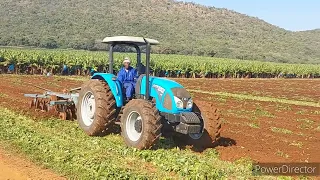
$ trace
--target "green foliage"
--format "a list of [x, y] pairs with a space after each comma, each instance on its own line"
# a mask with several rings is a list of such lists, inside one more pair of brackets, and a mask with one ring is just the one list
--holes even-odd
[[298, 63], [320, 63], [320, 31], [291, 32], [267, 23], [259, 19], [225, 9], [201, 6], [191, 3], [178, 2], [173, 0], [142, 0], [138, 1], [120, 0], [110, 0], [106, 1], [96, 0], [85, 1], [69, 0], [1, 0], [0, 5], [1, 9], [0, 14], [0, 45], [7, 46], [30, 46], [50, 48], [68, 48], [93, 50], [106, 48], [100, 42], [105, 36], [128, 35], [148, 37], [160, 40], [161, 44], [153, 50], [157, 53], [209, 56], [221, 58], [231, 58], [268, 61]]
[[271, 126], [271, 131], [278, 133], [288, 134], [292, 134], [293, 132], [290, 130], [284, 128], [272, 127]]
[[236, 163], [226, 162], [219, 159], [216, 151], [211, 149], [201, 154], [192, 152], [191, 150], [181, 150], [173, 146], [169, 140], [161, 139], [157, 150], [147, 150], [141, 151], [134, 149], [125, 147], [124, 143], [121, 137], [117, 135], [109, 135], [105, 137], [88, 137], [82, 130], [77, 127], [76, 123], [54, 119], [38, 121], [34, 121], [30, 118], [14, 113], [7, 109], [0, 107], [0, 143], [15, 147], [19, 149], [32, 159], [72, 179], [221, 179], [239, 177], [247, 180], [251, 175], [251, 161]]
[[[253, 78], [291, 77], [304, 78], [320, 77], [320, 65], [302, 64], [287, 64], [267, 62], [254, 61], [219, 58], [195, 56], [175, 55], [171, 55], [151, 54], [151, 67], [155, 76], [180, 77], [198, 77], [217, 78], [221, 77], [238, 78], [248, 77]], [[67, 64], [71, 73], [75, 75], [77, 71], [82, 72], [91, 68], [92, 67], [99, 67], [99, 72], [108, 70], [108, 53], [97, 51], [96, 52], [76, 50], [59, 50], [12, 48], [4, 48], [0, 50], [0, 66], [12, 63], [19, 65], [20, 72], [27, 67], [36, 67], [39, 69], [54, 69], [57, 74], [61, 72], [63, 64]], [[133, 66], [135, 66], [136, 55], [133, 53], [116, 53], [114, 68], [116, 72], [120, 69], [124, 57], [129, 56], [133, 62]], [[145, 59], [144, 55], [141, 59]]]

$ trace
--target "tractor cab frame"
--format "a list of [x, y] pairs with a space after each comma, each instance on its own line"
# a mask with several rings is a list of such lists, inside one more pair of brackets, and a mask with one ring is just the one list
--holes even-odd
[[[146, 92], [144, 96], [142, 96], [144, 99], [149, 100], [150, 96], [149, 88], [150, 84], [149, 85], [150, 69], [150, 59], [151, 45], [157, 45], [160, 43], [156, 40], [147, 38], [140, 37], [122, 36], [116, 36], [112, 37], [107, 37], [101, 42], [104, 43], [109, 44], [109, 73], [114, 74], [113, 66], [114, 64], [114, 50], [117, 45], [125, 45], [130, 47], [134, 47], [136, 49], [137, 57], [137, 70], [139, 75], [145, 74], [146, 78]], [[141, 61], [141, 46], [146, 46], [146, 53], [145, 51], [146, 57], [146, 61], [145, 70], [144, 72], [142, 71], [143, 65]]]

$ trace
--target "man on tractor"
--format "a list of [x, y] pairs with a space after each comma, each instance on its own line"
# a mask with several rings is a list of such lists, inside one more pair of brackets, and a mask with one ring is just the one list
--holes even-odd
[[131, 100], [134, 93], [135, 85], [136, 84], [135, 80], [137, 77], [137, 70], [134, 68], [130, 66], [131, 61], [130, 60], [128, 57], [126, 57], [123, 62], [123, 67], [119, 72], [117, 76], [117, 80], [120, 81], [125, 89], [126, 99], [127, 101]]

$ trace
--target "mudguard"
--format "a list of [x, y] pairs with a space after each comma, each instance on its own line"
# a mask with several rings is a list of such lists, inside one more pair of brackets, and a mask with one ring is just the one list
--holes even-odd
[[108, 84], [110, 89], [114, 96], [116, 101], [116, 106], [118, 107], [122, 107], [123, 105], [123, 95], [121, 83], [119, 81], [115, 81], [111, 79], [114, 77], [117, 77], [113, 74], [107, 73], [95, 73], [92, 77], [91, 79], [97, 79], [104, 80]]
[[[176, 82], [168, 79], [167, 78], [163, 78], [150, 76], [149, 78], [150, 82], [150, 87], [149, 91], [151, 97], [155, 98], [156, 102], [156, 106], [159, 111], [162, 112], [176, 114], [183, 112], [191, 112], [193, 108], [185, 109], [178, 109], [176, 106], [174, 99], [174, 95], [171, 89], [174, 88], [184, 88], [183, 86]], [[145, 95], [146, 89], [146, 78], [145, 76], [141, 78], [141, 83], [136, 83], [141, 85], [140, 86], [140, 92], [138, 92], [142, 95]], [[165, 98], [170, 98], [171, 100], [171, 109], [165, 107], [164, 102], [165, 102]]]

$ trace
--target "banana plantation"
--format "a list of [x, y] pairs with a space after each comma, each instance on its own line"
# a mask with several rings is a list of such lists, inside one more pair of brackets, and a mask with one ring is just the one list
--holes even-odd
[[[195, 56], [171, 55], [153, 54], [151, 57], [151, 66], [153, 75], [163, 77], [202, 78], [274, 78], [281, 77], [304, 78], [316, 78], [320, 77], [320, 65], [314, 64], [289, 64], [266, 62], [229, 59]], [[67, 68], [68, 75], [89, 75], [92, 68], [99, 72], [106, 72], [108, 68], [108, 53], [104, 52], [98, 52], [75, 50], [60, 50], [13, 48], [4, 48], [0, 50], [0, 73], [28, 74], [45, 74], [49, 72], [53, 74], [61, 74], [63, 70]], [[114, 69], [116, 73], [122, 67], [122, 60], [126, 57], [130, 57], [134, 67], [135, 65], [136, 53], [116, 53], [115, 58]]]

